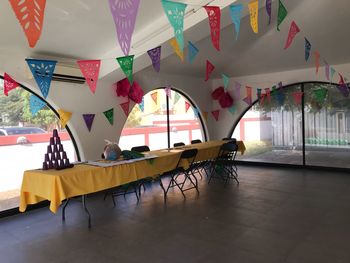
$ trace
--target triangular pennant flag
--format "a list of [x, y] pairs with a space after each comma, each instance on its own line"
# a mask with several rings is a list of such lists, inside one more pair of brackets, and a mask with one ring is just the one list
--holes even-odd
[[90, 133], [92, 126], [95, 116], [95, 114], [83, 114], [83, 118], [87, 127]]
[[166, 87], [164, 90], [166, 95], [170, 100], [171, 98], [171, 87]]
[[198, 119], [200, 114], [199, 115], [199, 110], [197, 108], [193, 108], [194, 115], [196, 119]]
[[139, 102], [139, 107], [141, 112], [144, 112], [144, 97], [142, 97], [142, 100], [140, 104]]
[[340, 80], [338, 85], [337, 86], [338, 90], [341, 92], [344, 97], [348, 97], [349, 95], [349, 90], [347, 85], [344, 80], [343, 76], [340, 74], [339, 73]]
[[267, 96], [265, 95], [267, 94], [262, 93], [259, 100], [260, 105], [263, 105], [265, 101]]
[[206, 76], [205, 81], [208, 81], [211, 73], [212, 73], [215, 68], [215, 66], [208, 60], [206, 60]]
[[36, 113], [42, 109], [46, 104], [46, 102], [45, 102], [33, 94], [31, 94], [29, 100], [30, 109], [32, 116], [36, 115]]
[[272, 0], [266, 0], [266, 5], [265, 3], [266, 9], [266, 11], [269, 18], [268, 25], [270, 25], [272, 16]]
[[65, 111], [61, 109], [59, 109], [58, 112], [60, 119], [60, 121], [62, 128], [66, 127], [66, 125], [70, 119], [72, 115], [72, 113], [67, 111]]
[[325, 72], [326, 78], [329, 82], [330, 80], [330, 67], [328, 63], [326, 61], [325, 63]]
[[39, 86], [41, 92], [45, 99], [47, 98], [50, 88], [52, 77], [57, 61], [46, 60], [26, 59], [26, 61], [38, 86]]
[[315, 100], [319, 103], [321, 104], [324, 103], [324, 102], [326, 98], [328, 93], [328, 89], [326, 88], [319, 88], [321, 89], [317, 89], [313, 91]]
[[13, 10], [24, 31], [28, 41], [30, 48], [34, 48], [36, 44], [40, 37], [42, 31], [45, 11], [46, 0], [27, 1], [17, 0], [9, 0]]
[[184, 46], [184, 39], [183, 34], [184, 22], [185, 10], [187, 6], [186, 4], [177, 2], [174, 2], [166, 0], [162, 0], [162, 2], [163, 8], [167, 16], [170, 23], [174, 30], [174, 34], [179, 47], [180, 51], [183, 52]]
[[333, 81], [333, 78], [336, 72], [336, 70], [332, 67], [330, 68], [331, 76], [331, 81]]
[[208, 121], [208, 112], [203, 112], [203, 116], [206, 121]]
[[220, 51], [220, 32], [221, 14], [220, 7], [216, 6], [204, 6], [205, 9], [208, 15], [210, 28], [211, 32], [211, 39], [214, 47], [219, 51]]
[[243, 101], [247, 103], [249, 105], [253, 104], [252, 103], [252, 87], [246, 86], [246, 98], [243, 99]]
[[216, 110], [211, 112], [215, 120], [218, 121], [219, 119], [220, 114], [220, 110]]
[[129, 114], [129, 107], [130, 101], [128, 100], [129, 101], [120, 104], [121, 107], [126, 116], [127, 118]]
[[277, 30], [280, 31], [280, 30], [279, 26], [281, 25], [283, 21], [286, 17], [288, 13], [288, 12], [283, 4], [281, 0], [279, 0], [278, 16], [277, 21]]
[[311, 48], [311, 44], [308, 40], [308, 39], [305, 38], [305, 60], [308, 61], [310, 56]]
[[262, 95], [262, 89], [261, 88], [257, 88], [257, 99], [260, 100]]
[[243, 5], [241, 4], [237, 4], [239, 5], [231, 5], [230, 8], [230, 14], [233, 25], [234, 23], [235, 30], [236, 40], [238, 39], [240, 30], [241, 14], [242, 16]]
[[241, 89], [242, 85], [238, 82], [236, 80], [235, 85], [235, 99], [238, 99], [236, 100], [240, 99], [241, 93]]
[[157, 47], [147, 51], [148, 54], [151, 59], [153, 67], [154, 68], [156, 72], [158, 72], [160, 71], [160, 67], [161, 51], [161, 46], [159, 46]]
[[157, 99], [158, 101], [158, 95], [157, 97], [158, 93], [157, 92], [153, 92], [151, 95], [151, 97], [155, 104], [158, 105]]
[[320, 55], [318, 51], [316, 51], [314, 52], [315, 62], [316, 73], [317, 75], [319, 70], [320, 64], [319, 59], [320, 61]]
[[8, 92], [14, 89], [20, 85], [9, 75], [5, 72], [4, 75], [4, 92], [5, 96], [8, 96]]
[[188, 59], [191, 64], [192, 64], [192, 63], [199, 51], [199, 50], [190, 40], [188, 43]]
[[296, 105], [300, 105], [302, 101], [303, 93], [304, 92], [296, 91], [298, 92], [293, 92], [294, 101]]
[[175, 95], [174, 101], [174, 105], [179, 101], [181, 97], [179, 93], [176, 92]]
[[291, 24], [288, 36], [284, 49], [285, 49], [289, 48], [293, 41], [293, 40], [297, 34], [298, 32], [299, 34], [300, 30], [296, 23], [293, 21]]
[[228, 109], [231, 114], [235, 114], [237, 110], [236, 106], [234, 105], [232, 106]]
[[128, 79], [131, 86], [133, 82], [133, 69], [134, 55], [129, 55], [131, 56], [120, 57], [116, 58], [121, 68]]
[[114, 20], [118, 38], [119, 44], [125, 56], [128, 56], [130, 49], [132, 36], [135, 26], [136, 16], [137, 16], [140, 0], [131, 0], [125, 1], [113, 0], [109, 0], [109, 4], [112, 15]]
[[283, 83], [281, 82], [278, 83], [278, 88], [281, 90], [283, 87]]
[[112, 108], [108, 110], [103, 112], [104, 115], [107, 119], [110, 124], [113, 125], [114, 121], [114, 108]]
[[175, 38], [174, 38], [169, 41], [169, 42], [172, 47], [174, 51], [181, 60], [183, 63], [184, 59], [184, 55], [183, 50], [182, 52], [178, 44], [178, 43]]
[[255, 1], [253, 1], [248, 4], [250, 15], [250, 23], [254, 33], [258, 33], [258, 21], [259, 5], [259, 1], [257, 0]]
[[270, 88], [265, 88], [266, 97], [267, 97], [269, 104], [271, 101], [271, 92]]
[[278, 102], [278, 103], [281, 107], [283, 105], [285, 100], [285, 96], [284, 93], [279, 90], [276, 92], [275, 93], [275, 97]]
[[223, 74], [222, 73], [222, 77], [224, 84], [225, 91], [228, 87], [229, 81], [229, 77], [227, 75]]
[[191, 106], [191, 104], [189, 102], [185, 101], [185, 112], [187, 113], [189, 109]]
[[89, 86], [92, 93], [95, 93], [97, 82], [99, 74], [101, 61], [99, 60], [81, 60], [76, 62], [78, 63], [78, 64], [82, 73], [86, 80]]

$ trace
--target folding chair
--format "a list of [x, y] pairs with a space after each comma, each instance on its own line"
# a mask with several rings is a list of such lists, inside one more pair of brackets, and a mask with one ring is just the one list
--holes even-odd
[[175, 143], [174, 142], [173, 147], [175, 147], [185, 146], [185, 143], [181, 142], [177, 142], [179, 143]]
[[239, 184], [238, 177], [237, 169], [235, 163], [235, 159], [238, 148], [238, 145], [235, 143], [230, 141], [222, 145], [220, 149], [219, 153], [217, 157], [213, 162], [213, 164], [209, 179], [208, 184], [210, 183], [212, 178], [217, 178], [222, 179], [225, 183], [225, 187], [228, 182], [229, 179], [233, 179], [236, 180], [237, 184]]
[[191, 144], [195, 144], [202, 143], [202, 141], [198, 139], [194, 140], [191, 140]]
[[107, 200], [106, 199], [109, 194], [111, 195], [114, 207], [116, 206], [116, 202], [115, 197], [121, 196], [123, 195], [125, 199], [126, 194], [128, 194], [135, 193], [137, 200], [138, 203], [139, 201], [139, 197], [140, 197], [138, 193], [138, 186], [137, 182], [132, 182], [118, 187], [113, 189], [111, 192], [107, 192], [104, 197], [104, 200]]
[[[149, 179], [145, 178], [146, 179], [142, 179], [136, 182], [138, 185], [139, 192], [138, 194], [140, 198], [141, 196], [141, 188], [142, 186], [145, 192], [146, 190], [145, 183], [146, 183], [152, 180], [153, 179]], [[131, 148], [131, 151], [139, 152], [140, 153], [145, 152], [149, 152], [150, 150], [150, 149], [147, 145], [143, 145], [141, 146], [135, 146]]]
[[[198, 150], [196, 149], [190, 149], [182, 152], [177, 164], [176, 168], [170, 171], [165, 173], [159, 178], [161, 187], [164, 193], [164, 199], [166, 200], [169, 189], [176, 187], [180, 190], [183, 196], [185, 197], [184, 192], [194, 188], [199, 194], [198, 185], [198, 181], [196, 177], [193, 172], [194, 165], [193, 164], [197, 154]], [[167, 186], [165, 188], [161, 178], [165, 176], [169, 176], [170, 180]], [[181, 166], [181, 162], [185, 160], [189, 163], [188, 169]], [[184, 179], [182, 180], [180, 175], [184, 175]], [[189, 186], [185, 184], [188, 180]]]
[[150, 150], [150, 149], [147, 145], [143, 145], [141, 146], [136, 146], [131, 148], [131, 151], [140, 152], [140, 153], [145, 152], [151, 151]]

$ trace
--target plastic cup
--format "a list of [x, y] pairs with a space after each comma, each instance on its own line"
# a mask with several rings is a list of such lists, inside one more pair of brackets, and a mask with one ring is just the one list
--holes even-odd
[[53, 131], [53, 135], [54, 137], [58, 137], [58, 133], [57, 129], [54, 129]]

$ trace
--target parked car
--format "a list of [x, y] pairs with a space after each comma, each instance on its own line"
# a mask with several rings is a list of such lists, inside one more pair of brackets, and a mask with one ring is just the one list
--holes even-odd
[[[0, 128], [0, 136], [20, 135], [35, 134], [41, 134], [46, 133], [46, 131], [40, 128], [36, 127], [2, 127], [4, 128]], [[24, 144], [29, 142], [28, 139], [24, 136], [19, 136], [17, 139], [17, 143], [20, 144]]]

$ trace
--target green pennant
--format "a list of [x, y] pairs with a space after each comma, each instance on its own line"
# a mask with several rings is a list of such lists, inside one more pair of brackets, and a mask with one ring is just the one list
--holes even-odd
[[279, 0], [278, 17], [277, 26], [277, 30], [280, 31], [279, 27], [283, 21], [286, 17], [288, 13], [288, 12], [283, 4], [281, 0]]
[[116, 58], [121, 68], [128, 79], [131, 86], [133, 82], [133, 67], [134, 55], [129, 55], [131, 56], [120, 57]]
[[174, 104], [174, 105], [179, 101], [181, 97], [179, 93], [175, 93]]
[[104, 112], [103, 113], [111, 125], [113, 125], [114, 115], [114, 108], [111, 109]]
[[234, 115], [235, 114], [237, 110], [236, 105], [234, 105], [228, 109], [230, 113]]
[[319, 103], [322, 104], [325, 100], [328, 93], [328, 90], [325, 88], [321, 88], [313, 91], [315, 100]]

